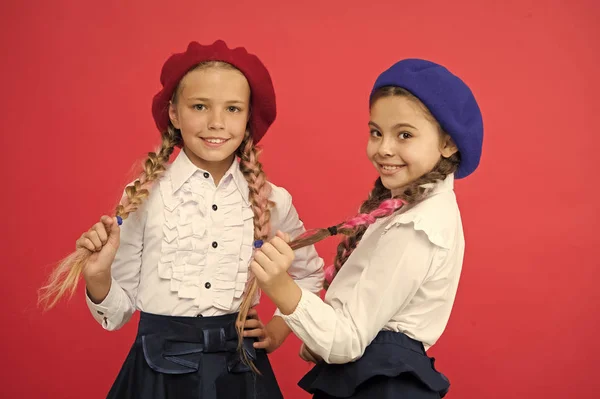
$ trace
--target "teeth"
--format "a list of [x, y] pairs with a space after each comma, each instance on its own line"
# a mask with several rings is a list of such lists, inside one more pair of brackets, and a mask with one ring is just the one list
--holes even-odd
[[224, 142], [227, 140], [221, 139], [205, 139], [207, 142], [215, 144], [219, 144]]
[[394, 166], [382, 165], [381, 168], [385, 170], [395, 170], [401, 168], [398, 166]]

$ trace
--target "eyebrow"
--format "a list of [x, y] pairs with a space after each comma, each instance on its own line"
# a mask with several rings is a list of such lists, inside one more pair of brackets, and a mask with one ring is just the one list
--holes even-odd
[[[417, 128], [407, 123], [398, 123], [392, 127], [392, 130], [403, 127], [408, 127], [413, 129], [418, 130]], [[369, 121], [368, 125], [376, 128], [381, 130], [381, 129], [375, 122]]]
[[[188, 100], [205, 102], [211, 102], [211, 99], [202, 97], [189, 97]], [[225, 102], [227, 104], [238, 104], [243, 105], [247, 103], [241, 100], [230, 100]]]

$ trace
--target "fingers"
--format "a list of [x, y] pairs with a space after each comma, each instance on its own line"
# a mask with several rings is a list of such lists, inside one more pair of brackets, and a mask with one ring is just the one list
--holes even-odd
[[113, 247], [117, 248], [119, 246], [120, 236], [120, 228], [115, 217], [113, 218], [105, 215], [100, 218], [100, 224], [106, 233], [107, 239], [103, 241], [103, 245], [110, 243]]
[[251, 329], [262, 328], [264, 327], [261, 321], [256, 319], [247, 319], [244, 325], [244, 328], [247, 329]]
[[105, 245], [107, 241], [108, 237], [108, 232], [110, 228], [110, 226], [108, 230], [102, 222], [99, 222], [92, 227], [93, 231], [96, 232], [99, 239], [102, 245]]
[[102, 216], [99, 222], [95, 224], [76, 241], [76, 248], [84, 248], [93, 252], [100, 251], [107, 243], [110, 237], [114, 231], [118, 232], [119, 229], [115, 219], [106, 216]]
[[103, 216], [101, 219], [102, 223], [105, 225], [106, 229], [110, 234], [119, 232], [120, 228], [116, 217], [112, 218], [107, 216]]
[[257, 329], [245, 330], [243, 334], [245, 336], [243, 337], [262, 338], [266, 337], [266, 333], [264, 329], [265, 328], [255, 328]]
[[271, 342], [270, 338], [267, 338], [267, 339], [253, 343], [253, 347], [257, 349], [267, 349], [270, 347], [271, 343]]
[[294, 252], [284, 239], [278, 236], [275, 236], [270, 242], [271, 245], [276, 249], [278, 253], [286, 257], [287, 258], [294, 258]]
[[[274, 237], [270, 242], [263, 244], [259, 251], [256, 251], [255, 255], [255, 259], [257, 259], [261, 265], [265, 266], [263, 259], [266, 261], [269, 260], [276, 263], [282, 263], [286, 259], [294, 259], [294, 255], [293, 251], [289, 245], [280, 237]], [[266, 256], [264, 258], [259, 254], [263, 254]]]
[[[276, 261], [281, 255], [279, 251], [269, 242], [268, 243], [264, 243], [260, 250], [255, 253], [255, 257], [256, 259], [260, 259], [264, 258], [269, 261]], [[262, 264], [263, 263], [259, 261], [259, 263], [261, 263]]]
[[76, 242], [76, 249], [84, 248], [92, 252], [96, 252], [95, 246], [92, 242], [92, 241], [85, 237], [85, 232]]
[[316, 355], [315, 355], [303, 344], [302, 344], [299, 355], [302, 359], [308, 362], [311, 362], [316, 364], [318, 361]]
[[259, 319], [258, 312], [255, 308], [250, 308], [247, 314], [247, 318]]
[[283, 242], [289, 243], [291, 240], [291, 238], [289, 234], [287, 233], [281, 232], [279, 229], [276, 234], [277, 238], [278, 237], [285, 241]]
[[265, 282], [269, 280], [269, 276], [260, 264], [255, 260], [253, 260], [250, 265], [250, 268], [252, 272], [255, 276], [259, 282]]
[[107, 230], [110, 230], [110, 228], [115, 221], [116, 220], [106, 215], [104, 215], [100, 218], [100, 222], [105, 225]]

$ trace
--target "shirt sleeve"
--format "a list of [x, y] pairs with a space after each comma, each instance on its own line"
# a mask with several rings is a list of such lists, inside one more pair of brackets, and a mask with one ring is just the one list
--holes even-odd
[[[318, 255], [313, 245], [295, 250], [295, 258], [288, 271], [290, 275], [301, 288], [314, 295], [318, 296], [323, 287], [324, 275], [323, 261]], [[289, 234], [293, 238], [298, 236], [306, 231], [292, 202], [292, 197], [285, 189], [277, 187], [283, 193], [279, 197], [280, 202], [278, 207], [279, 215], [279, 223], [275, 228]], [[278, 308], [275, 313], [276, 316], [282, 316]], [[276, 229], [273, 233], [275, 235]]]
[[112, 280], [110, 289], [106, 298], [98, 304], [93, 303], [86, 292], [86, 302], [94, 319], [100, 323], [106, 330], [117, 330], [129, 321], [135, 310], [135, 300], [140, 279], [141, 261], [143, 242], [143, 234], [145, 219], [143, 210], [139, 209], [122, 222], [120, 238], [120, 245], [111, 268]]
[[409, 303], [428, 274], [433, 257], [439, 248], [432, 244], [424, 232], [415, 230], [410, 224], [397, 226], [391, 229], [378, 240], [375, 248], [371, 249], [371, 255], [357, 283], [351, 290], [346, 301], [332, 301], [333, 306], [324, 302], [316, 295], [308, 290], [303, 289], [301, 300], [293, 313], [283, 317], [294, 333], [315, 353], [321, 357], [328, 363], [346, 363], [359, 359], [380, 330], [400, 311]]

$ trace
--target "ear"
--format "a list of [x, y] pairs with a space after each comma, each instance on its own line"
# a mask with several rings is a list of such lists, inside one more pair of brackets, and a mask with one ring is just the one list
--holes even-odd
[[171, 122], [176, 129], [180, 129], [180, 127], [176, 105], [171, 102], [169, 102], [169, 108], [168, 113], [169, 111], [169, 117], [171, 121]]
[[441, 154], [444, 158], [448, 158], [455, 154], [458, 150], [457, 146], [456, 145], [450, 136], [446, 134], [442, 140]]

